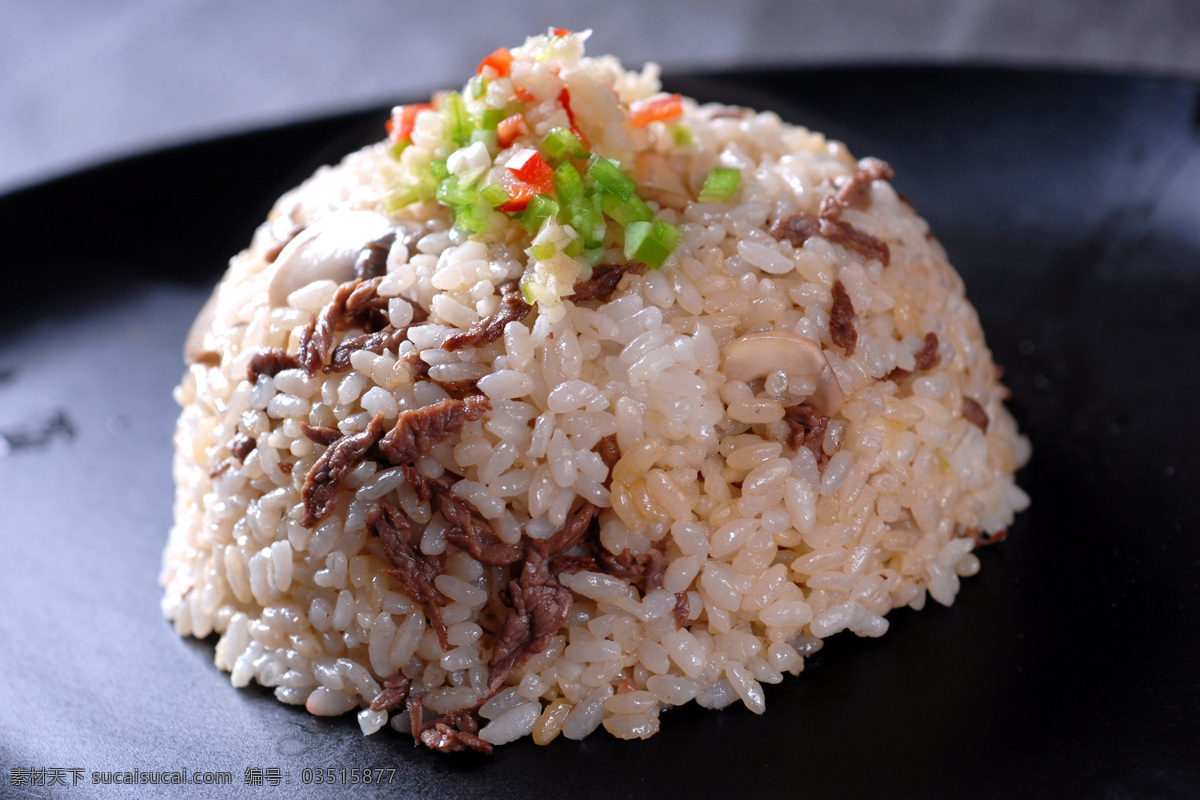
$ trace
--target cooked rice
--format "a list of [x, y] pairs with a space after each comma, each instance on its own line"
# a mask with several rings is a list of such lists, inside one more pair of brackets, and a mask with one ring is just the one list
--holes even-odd
[[[620, 739], [656, 734], [662, 708], [693, 701], [714, 709], [740, 702], [757, 714], [766, 708], [762, 683], [779, 683], [835, 632], [882, 636], [892, 608], [950, 602], [981, 563], [972, 551], [983, 534], [999, 534], [1029, 502], [1012, 477], [1030, 454], [1011, 417], [977, 318], [939, 243], [885, 179], [870, 180], [864, 203], [844, 209], [840, 219], [888, 246], [889, 264], [818, 234], [795, 246], [770, 234], [773, 223], [801, 211], [813, 215], [860, 170], [844, 146], [775, 116], [683, 100], [683, 120], [695, 141], [678, 138], [680, 118], [631, 127], [624, 108], [659, 92], [656, 66], [625, 73], [612, 58], [583, 58], [583, 35], [548, 35], [517, 48], [510, 77], [491, 79], [481, 100], [502, 108], [519, 85], [530, 91], [528, 147], [568, 120], [558, 94], [567, 85], [575, 121], [595, 150], [638, 172], [639, 192], [659, 218], [680, 228], [683, 239], [662, 268], [625, 275], [608, 302], [565, 300], [588, 269], [582, 262], [535, 264], [522, 230], [467, 238], [436, 201], [385, 210], [431, 148], [445, 146], [439, 113], [418, 114], [409, 148], [397, 160], [386, 141], [353, 154], [282, 197], [246, 251], [234, 257], [192, 345], [194, 359], [175, 394], [183, 409], [175, 435], [176, 522], [164, 555], [162, 609], [180, 635], [219, 635], [214, 662], [240, 687], [256, 680], [282, 700], [328, 716], [356, 709], [363, 732], [411, 729], [408, 712], [370, 711], [387, 678], [411, 678], [410, 694], [435, 715], [478, 707], [483, 741], [581, 739], [601, 726]], [[511, 568], [490, 567], [446, 541], [447, 521], [419, 498], [401, 468], [366, 459], [343, 478], [333, 512], [308, 529], [301, 488], [324, 447], [307, 438], [300, 424], [360, 432], [380, 413], [389, 429], [401, 412], [449, 399], [445, 383], [476, 381], [491, 408], [414, 464], [425, 477], [462, 476], [453, 488], [508, 546], [551, 537], [585, 500], [599, 507], [599, 541], [610, 554], [645, 555], [670, 536], [661, 588], [647, 593], [598, 569], [558, 575], [574, 599], [566, 624], [495, 694], [488, 691], [489, 663]], [[395, 349], [353, 352], [348, 370], [330, 373], [293, 368], [247, 381], [250, 359], [270, 347], [296, 354], [304, 328], [338, 288], [316, 270], [281, 288], [271, 257], [295, 230], [347, 208], [419, 224], [420, 236], [391, 246], [380, 291], [392, 326], [409, 326], [416, 306], [430, 313]], [[740, 380], [726, 379], [731, 342], [764, 330], [792, 332], [819, 344], [844, 399], [813, 446], [792, 447], [786, 411], [815, 396], [819, 375], [791, 374], [738, 354]], [[423, 608], [385, 570], [391, 567], [366, 522], [368, 509], [382, 499], [417, 522], [421, 554], [444, 555], [445, 651]], [[447, 336], [495, 313], [503, 282], [523, 278], [537, 308], [490, 345], [440, 350]], [[698, 187], [715, 164], [742, 171], [735, 202], [695, 202]], [[857, 338], [852, 355], [830, 333], [835, 281], [851, 301]], [[611, 434], [623, 455], [610, 472], [595, 448]], [[255, 443], [243, 463], [230, 455], [230, 442], [240, 433]], [[932, 332], [939, 363], [921, 371], [916, 362]], [[986, 431], [963, 415], [967, 397], [986, 413]], [[405, 357], [418, 352], [438, 384], [422, 378]], [[687, 599], [687, 618], [676, 628], [676, 592]], [[572, 236], [546, 224], [537, 243]], [[624, 262], [619, 245], [604, 261]], [[337, 331], [334, 345], [360, 333]]]

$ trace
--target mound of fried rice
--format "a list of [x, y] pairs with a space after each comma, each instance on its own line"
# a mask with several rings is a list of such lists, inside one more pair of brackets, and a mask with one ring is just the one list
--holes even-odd
[[[438, 750], [484, 749], [529, 735], [538, 743], [584, 737], [601, 726], [620, 739], [656, 734], [663, 709], [685, 703], [765, 711], [763, 684], [779, 683], [836, 632], [882, 636], [891, 608], [954, 602], [961, 580], [980, 569], [974, 548], [999, 537], [1029, 501], [1012, 476], [1029, 457], [963, 284], [925, 223], [891, 187], [892, 169], [776, 116], [661, 94], [655, 65], [629, 73], [610, 57], [583, 57], [585, 34], [553, 31], [488, 57], [464, 89], [396, 110], [389, 139], [352, 154], [285, 195], [230, 267], [189, 337], [175, 441], [176, 521], [163, 557], [163, 610], [181, 636], [219, 635], [214, 660], [240, 688], [253, 680], [317, 715], [355, 713], [365, 735], [390, 726]], [[637, 183], [627, 197], [605, 165]]]

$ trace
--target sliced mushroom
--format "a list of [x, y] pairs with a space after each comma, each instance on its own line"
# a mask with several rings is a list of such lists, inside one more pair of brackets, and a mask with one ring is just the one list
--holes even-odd
[[392, 224], [386, 217], [371, 211], [342, 210], [333, 212], [310, 225], [282, 250], [271, 268], [268, 295], [269, 304], [273, 307], [286, 305], [288, 294], [315, 281], [326, 279], [341, 283], [355, 278], [355, 263], [365, 245], [388, 235], [392, 229]]
[[818, 412], [825, 415], [832, 415], [840, 409], [844, 401], [844, 396], [836, 377], [819, 343], [806, 337], [787, 331], [766, 331], [744, 335], [727, 345], [722, 352], [722, 371], [727, 379], [748, 383], [765, 378], [773, 372], [781, 370], [790, 377], [816, 377], [816, 389], [807, 402]]
[[220, 354], [211, 348], [206, 346], [206, 336], [214, 323], [219, 287], [214, 289], [196, 316], [186, 338], [183, 351], [184, 360], [188, 365], [203, 363], [211, 365], [216, 365], [220, 363]]
[[660, 206], [683, 210], [692, 198], [677, 170], [673, 169], [663, 156], [654, 152], [643, 152], [637, 156], [635, 163], [637, 171], [638, 192], [642, 199], [657, 202]]

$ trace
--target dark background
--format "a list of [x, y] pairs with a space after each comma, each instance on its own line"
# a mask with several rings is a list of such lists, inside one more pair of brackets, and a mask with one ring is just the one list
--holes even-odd
[[489, 2], [393, 0], [298, 1], [280, 0], [107, 0], [95, 4], [62, 0], [5, 0], [0, 17], [0, 191], [100, 160], [168, 143], [426, 94], [433, 89], [459, 86], [484, 54], [552, 26], [595, 30], [589, 51], [617, 54], [629, 67], [653, 59], [672, 72], [729, 67], [909, 63], [1018, 65], [1128, 71], [1153, 74], [1200, 77], [1200, 4], [1186, 0], [1080, 0], [1072, 3], [1035, 0], [655, 0]]

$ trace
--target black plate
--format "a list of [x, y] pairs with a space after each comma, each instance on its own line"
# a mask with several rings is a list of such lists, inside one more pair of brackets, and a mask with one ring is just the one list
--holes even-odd
[[436, 755], [389, 731], [364, 739], [352, 716], [329, 721], [277, 703], [266, 689], [235, 690], [212, 664], [213, 644], [177, 638], [158, 612], [157, 571], [171, 516], [171, 390], [181, 373], [180, 346], [195, 310], [277, 195], [321, 164], [382, 133], [383, 109], [196, 144], [103, 166], [0, 198], [7, 303], [0, 327], [0, 430], [11, 452], [0, 460], [0, 768], [0, 797], [22, 791], [11, 782], [39, 769], [90, 785], [94, 773], [184, 769], [231, 772], [236, 794], [253, 768], [279, 768], [296, 796], [329, 795], [305, 769], [332, 768], [339, 783], [363, 767], [395, 769], [384, 787], [354, 786], [355, 796], [642, 797], [683, 795], [961, 797], [1186, 795], [1200, 791], [1200, 577], [1197, 396], [1200, 384], [1200, 157], [1196, 84], [1139, 78], [966, 69], [833, 69], [676, 77], [668, 86], [705, 99], [763, 107], [845, 139], [857, 154], [885, 157], [897, 170], [895, 185], [926, 215], [965, 278], [1036, 454], [1020, 481], [1034, 499], [1005, 542], [982, 553], [983, 571], [965, 584], [954, 607], [892, 613], [890, 633], [877, 641], [835, 636], [800, 677], [767, 689], [768, 711], [676, 709], [662, 715], [663, 732], [647, 742], [619, 742], [604, 734], [540, 748], [524, 740], [488, 758]]

